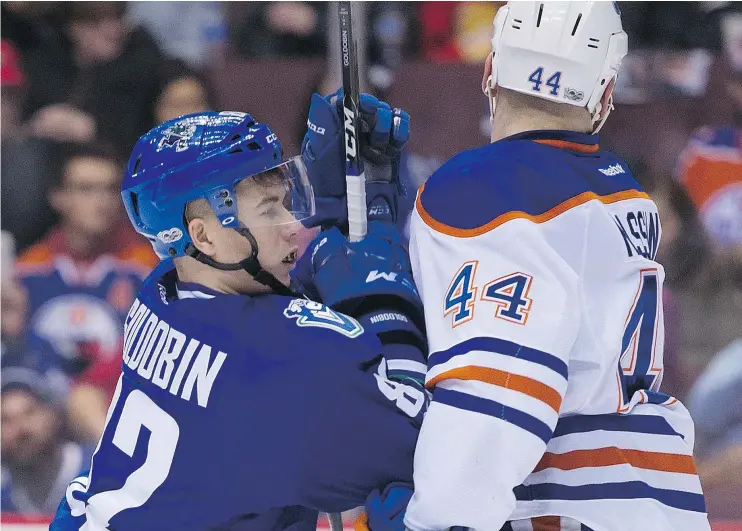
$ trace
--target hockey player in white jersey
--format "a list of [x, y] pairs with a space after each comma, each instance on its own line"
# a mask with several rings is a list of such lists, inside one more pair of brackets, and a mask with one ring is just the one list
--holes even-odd
[[[611, 111], [614, 82], [628, 45], [616, 3], [608, 2], [512, 2], [497, 11], [491, 54], [485, 65], [483, 88], [492, 108], [491, 144], [458, 154], [441, 167], [419, 191], [411, 228], [411, 251], [414, 276], [423, 298], [430, 352], [426, 385], [434, 394], [417, 445], [414, 464], [414, 491], [403, 521], [410, 531], [444, 530], [454, 526], [493, 531], [702, 531], [710, 529], [692, 454], [694, 438], [692, 421], [682, 403], [660, 392], [663, 364], [662, 266], [654, 260], [661, 232], [656, 206], [635, 181], [624, 161], [600, 149], [597, 133]], [[371, 512], [368, 521], [379, 521], [382, 515]]]

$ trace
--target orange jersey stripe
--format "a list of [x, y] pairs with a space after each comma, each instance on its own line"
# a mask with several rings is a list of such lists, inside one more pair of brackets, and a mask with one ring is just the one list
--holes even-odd
[[463, 229], [450, 226], [436, 220], [424, 209], [421, 200], [425, 185], [421, 185], [416, 202], [416, 208], [422, 220], [430, 227], [438, 232], [452, 236], [466, 238], [478, 236], [486, 233], [509, 221], [516, 219], [525, 219], [537, 223], [543, 223], [552, 219], [569, 210], [592, 200], [597, 200], [605, 204], [609, 204], [630, 199], [650, 199], [646, 193], [636, 190], [627, 190], [603, 196], [599, 196], [593, 192], [584, 192], [561, 203], [541, 214], [532, 215], [522, 211], [512, 211], [501, 215], [484, 225], [469, 229]]
[[143, 243], [137, 245], [131, 246], [118, 253], [118, 255], [121, 260], [134, 262], [148, 270], [150, 270], [157, 266], [160, 260], [154, 252], [151, 245], [148, 243]]
[[364, 512], [360, 513], [354, 522], [353, 527], [354, 531], [369, 531], [368, 521], [368, 517], [364, 510]]
[[541, 517], [536, 517], [531, 519], [531, 522], [533, 531], [561, 531], [561, 516], [543, 516]]
[[609, 466], [624, 464], [629, 464], [637, 468], [660, 471], [690, 474], [696, 475], [696, 468], [692, 456], [676, 454], [614, 448], [613, 446], [589, 450], [577, 450], [560, 454], [546, 452], [534, 470], [536, 472], [549, 468], [554, 468], [562, 470], [572, 470], [580, 468]]
[[533, 141], [537, 143], [554, 147], [585, 153], [595, 153], [599, 151], [599, 145], [595, 144], [596, 145], [579, 144], [581, 143], [559, 140], [542, 139]]
[[557, 391], [537, 380], [523, 376], [502, 371], [492, 368], [473, 366], [464, 366], [446, 371], [436, 376], [426, 383], [426, 387], [432, 389], [438, 382], [448, 379], [471, 380], [481, 381], [517, 391], [542, 401], [558, 413], [563, 399]]
[[54, 253], [52, 249], [48, 244], [41, 242], [32, 246], [23, 252], [17, 257], [16, 262], [19, 265], [27, 266], [44, 265], [52, 263], [54, 259]]
[[699, 155], [692, 158], [683, 172], [682, 180], [689, 195], [697, 208], [701, 209], [714, 194], [725, 187], [742, 181], [742, 165], [738, 162], [726, 160], [717, 160], [707, 156]]

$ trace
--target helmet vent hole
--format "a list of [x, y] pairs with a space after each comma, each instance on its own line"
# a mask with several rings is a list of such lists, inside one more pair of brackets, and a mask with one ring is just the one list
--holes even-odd
[[140, 166], [141, 162], [141, 155], [139, 155], [136, 161], [132, 171], [132, 174], [136, 174]]
[[255, 122], [256, 121], [252, 120], [246, 124], [246, 127], [253, 127], [255, 124]]
[[591, 48], [598, 49], [598, 48], [597, 44], [600, 42], [599, 39], [591, 38], [589, 38], [590, 43], [588, 43], [588, 47]]
[[262, 148], [261, 147], [257, 142], [252, 142], [247, 145], [247, 148], [252, 151], [258, 151]]
[[539, 6], [539, 10], [536, 25], [537, 28], [540, 27], [540, 24], [542, 17], [544, 6], [543, 2]]
[[517, 29], [521, 29], [522, 20], [518, 19], [513, 19], [514, 24], [513, 22], [512, 28]]
[[227, 154], [232, 154], [239, 153], [243, 151], [242, 147], [236, 147], [227, 152]]
[[575, 35], [579, 25], [582, 17], [582, 13], [580, 13], [577, 18], [571, 34], [573, 36]]
[[132, 208], [136, 217], [140, 216], [139, 212], [138, 197], [136, 193], [132, 192], [131, 191], [130, 196], [132, 207]]
[[230, 142], [233, 142], [238, 140], [241, 139], [241, 135], [239, 134], [235, 134], [230, 140]]

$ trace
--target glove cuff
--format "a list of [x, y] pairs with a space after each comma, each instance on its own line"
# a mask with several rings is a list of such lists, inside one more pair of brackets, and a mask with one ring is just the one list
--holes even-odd
[[[413, 346], [421, 352], [427, 352], [427, 343], [424, 331], [404, 312], [400, 311], [399, 307], [379, 306], [372, 310], [360, 313], [356, 318], [366, 330], [375, 334], [383, 345], [402, 344]], [[421, 361], [425, 359], [423, 354], [416, 358]]]

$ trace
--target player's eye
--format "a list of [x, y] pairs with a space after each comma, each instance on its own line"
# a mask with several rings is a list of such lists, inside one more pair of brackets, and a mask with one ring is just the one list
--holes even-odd
[[269, 218], [273, 219], [277, 216], [278, 212], [277, 208], [274, 206], [272, 206], [263, 211], [262, 215]]

